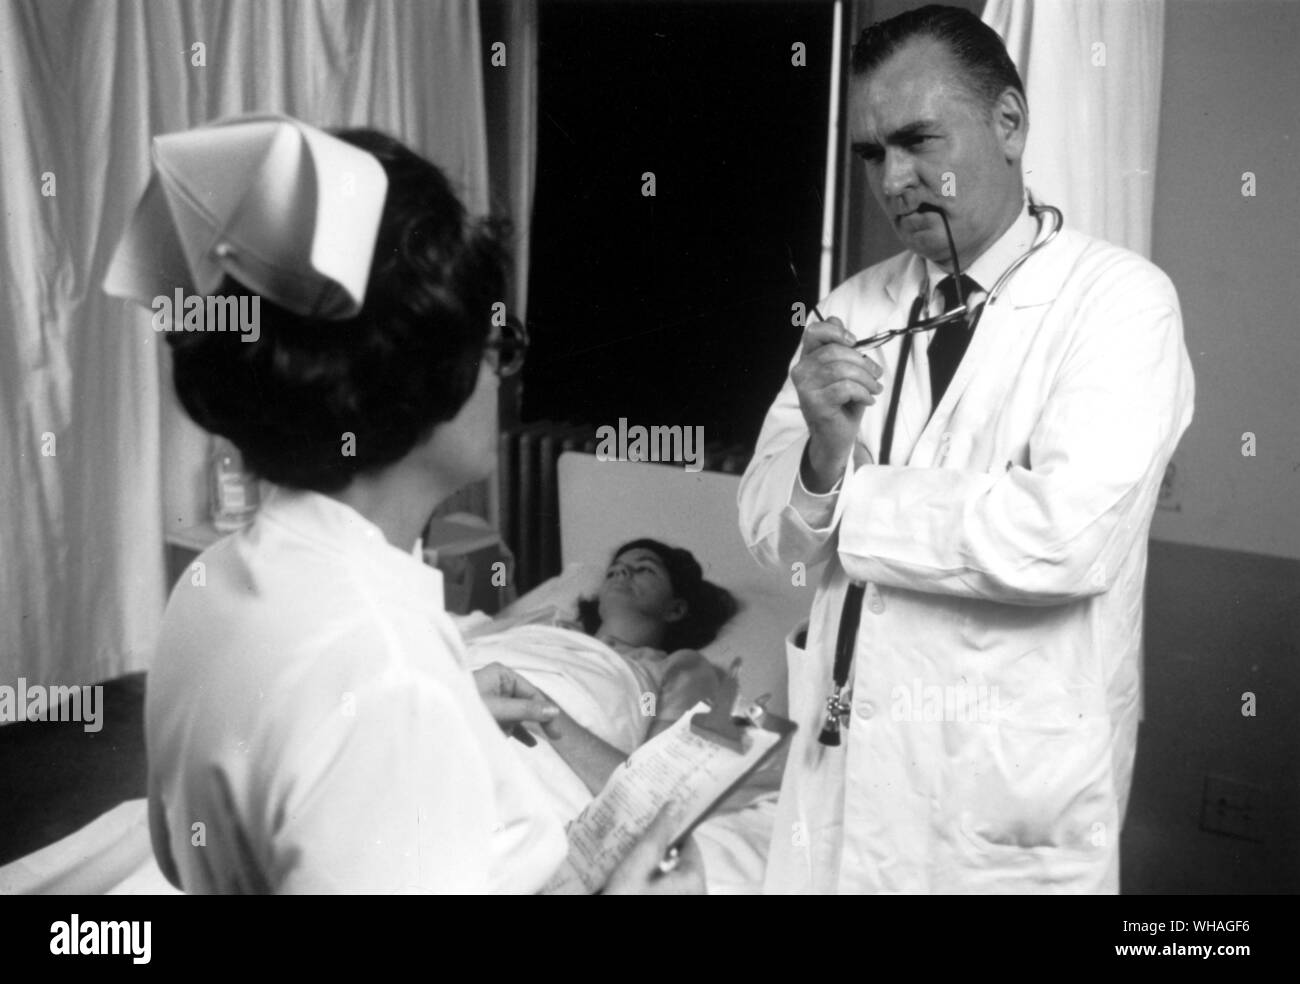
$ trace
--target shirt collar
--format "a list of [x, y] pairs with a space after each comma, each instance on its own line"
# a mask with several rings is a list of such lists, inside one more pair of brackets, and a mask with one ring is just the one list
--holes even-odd
[[[981, 286], [986, 293], [1016, 259], [1030, 249], [1037, 234], [1038, 224], [1028, 209], [1028, 200], [1026, 199], [1017, 218], [1001, 237], [973, 261], [963, 265], [963, 272]], [[932, 289], [950, 273], [928, 258], [925, 261], [925, 271]]]
[[310, 542], [312, 547], [344, 560], [356, 573], [371, 577], [373, 585], [415, 603], [420, 608], [444, 609], [442, 572], [424, 562], [419, 542], [411, 553], [391, 545], [378, 527], [350, 506], [329, 496], [315, 492], [274, 487], [264, 500], [259, 510], [257, 522], [276, 526]]

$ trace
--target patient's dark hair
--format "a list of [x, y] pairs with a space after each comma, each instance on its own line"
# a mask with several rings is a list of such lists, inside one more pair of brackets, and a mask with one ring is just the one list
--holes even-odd
[[[242, 452], [250, 469], [273, 483], [327, 493], [343, 489], [355, 475], [380, 469], [401, 459], [440, 423], [452, 419], [473, 392], [490, 327], [492, 304], [504, 297], [506, 264], [502, 226], [493, 220], [471, 221], [442, 171], [393, 138], [370, 129], [333, 130], [335, 136], [374, 155], [386, 171], [388, 185], [363, 306], [355, 317], [339, 321], [299, 316], [261, 298], [259, 340], [248, 343], [241, 332], [167, 332], [174, 363], [174, 384], [183, 407], [201, 427], [230, 439]], [[247, 288], [228, 278], [220, 293], [226, 296], [248, 294]], [[342, 454], [346, 433], [354, 434], [354, 455]]]
[[[686, 603], [687, 613], [681, 620], [667, 624], [663, 648], [670, 652], [682, 649], [699, 649], [713, 641], [723, 627], [739, 610], [739, 604], [729, 591], [704, 579], [701, 567], [689, 550], [669, 546], [654, 539], [642, 538], [624, 544], [614, 552], [611, 561], [629, 551], [643, 549], [653, 552], [664, 564], [675, 595]], [[598, 598], [585, 598], [578, 601], [578, 618], [587, 634], [595, 634], [601, 623]]]
[[944, 43], [963, 74], [968, 94], [984, 109], [991, 111], [1004, 90], [1010, 86], [1024, 96], [1024, 87], [1020, 76], [999, 35], [972, 12], [961, 8], [933, 4], [903, 12], [891, 18], [871, 24], [862, 33], [852, 51], [851, 72], [853, 76], [868, 76], [905, 44], [917, 38], [928, 38]]

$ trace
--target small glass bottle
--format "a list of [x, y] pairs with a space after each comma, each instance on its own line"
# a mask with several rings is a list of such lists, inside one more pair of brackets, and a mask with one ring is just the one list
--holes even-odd
[[214, 527], [220, 532], [233, 532], [243, 528], [252, 522], [259, 504], [258, 478], [246, 469], [240, 451], [227, 440], [219, 436], [214, 438], [212, 454], [210, 460], [210, 512]]

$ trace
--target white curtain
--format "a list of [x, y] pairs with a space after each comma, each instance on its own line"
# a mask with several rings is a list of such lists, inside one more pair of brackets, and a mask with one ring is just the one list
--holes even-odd
[[1024, 165], [1027, 184], [1039, 199], [1062, 209], [1068, 225], [1149, 257], [1163, 55], [1164, 0], [988, 0], [982, 19], [1002, 36], [1026, 86], [1030, 113], [1030, 130]]
[[81, 685], [147, 666], [164, 598], [163, 535], [201, 520], [206, 436], [181, 416], [172, 396], [164, 345], [150, 329], [148, 312], [104, 296], [99, 287], [109, 258], [149, 175], [149, 138], [236, 113], [280, 110], [320, 126], [367, 125], [391, 132], [445, 168], [471, 210], [483, 211], [489, 203], [478, 9], [476, 0], [263, 2], [224, 0], [194, 2], [3, 0], [0, 4], [0, 205], [0, 489], [0, 683]]

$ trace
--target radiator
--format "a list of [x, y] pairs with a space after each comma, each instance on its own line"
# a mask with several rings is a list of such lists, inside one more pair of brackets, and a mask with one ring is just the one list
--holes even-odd
[[[574, 425], [542, 421], [517, 426], [502, 432], [499, 442], [497, 517], [502, 538], [515, 556], [515, 586], [520, 595], [561, 571], [557, 466], [558, 457], [565, 451], [595, 452], [597, 446], [596, 425]], [[729, 446], [706, 444], [703, 469], [733, 473], [743, 472], [751, 452], [738, 445]], [[631, 528], [627, 532], [629, 540], [639, 534]]]

